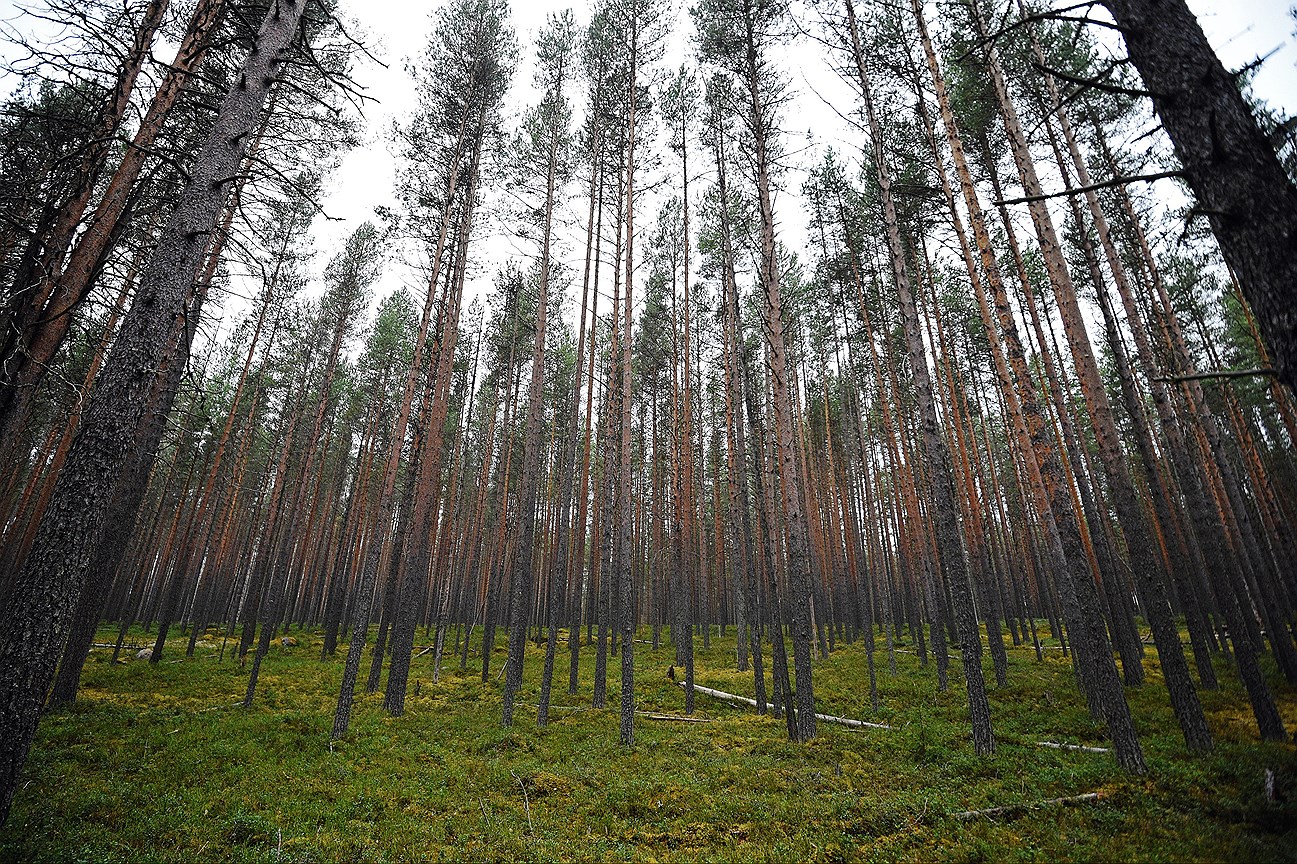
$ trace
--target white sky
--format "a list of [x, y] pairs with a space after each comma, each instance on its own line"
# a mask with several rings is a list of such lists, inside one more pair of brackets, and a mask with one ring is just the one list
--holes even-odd
[[[314, 232], [321, 267], [348, 231], [373, 214], [373, 207], [392, 203], [395, 166], [385, 134], [414, 104], [413, 84], [403, 68], [405, 60], [418, 55], [430, 30], [429, 6], [419, 2], [374, 3], [370, 0], [342, 0], [342, 9], [367, 29], [374, 52], [389, 68], [369, 64], [357, 70], [357, 78], [380, 103], [368, 105], [366, 143], [346, 156], [329, 184], [325, 207], [330, 214], [345, 217], [345, 222], [316, 221]], [[1278, 0], [1188, 0], [1226, 68], [1237, 68], [1277, 48], [1256, 78], [1254, 90], [1272, 104], [1297, 114], [1297, 53], [1288, 3]], [[839, 110], [846, 114], [854, 99], [828, 68], [821, 47], [801, 45], [789, 52], [784, 68], [796, 94], [785, 123], [787, 150], [800, 148], [812, 128], [817, 142], [852, 151], [860, 146], [857, 138], [821, 99], [840, 97]], [[515, 125], [523, 107], [536, 98], [531, 86], [531, 45], [548, 12], [572, 6], [580, 25], [589, 20], [588, 2], [513, 2], [513, 20], [524, 56], [505, 108], [506, 124]], [[470, 297], [486, 289], [495, 266], [511, 257], [525, 259], [533, 250], [510, 237], [498, 219], [479, 220], [471, 255], [479, 264], [476, 285], [466, 292]], [[668, 16], [676, 20], [663, 66], [671, 69], [690, 58], [688, 0], [672, 0]], [[794, 249], [800, 245], [804, 217], [793, 194], [775, 203], [781, 220], [781, 240]], [[389, 265], [375, 295], [379, 297], [404, 284], [416, 289], [419, 278], [395, 261]], [[567, 219], [584, 223], [585, 192], [579, 181], [569, 190]], [[581, 260], [580, 232], [573, 231], [565, 252], [579, 276]], [[640, 224], [649, 227], [656, 204], [645, 208]], [[795, 191], [801, 180], [789, 177], [788, 188]], [[812, 16], [794, 6], [804, 21]]]
[[[342, 221], [315, 220], [311, 239], [317, 253], [313, 269], [317, 276], [351, 230], [374, 215], [374, 207], [394, 204], [395, 161], [388, 146], [388, 131], [414, 107], [414, 84], [405, 71], [405, 61], [417, 57], [430, 33], [432, 2], [341, 0], [342, 12], [359, 23], [364, 40], [387, 68], [365, 61], [355, 71], [356, 78], [378, 102], [367, 105], [363, 144], [346, 155], [326, 187], [325, 210]], [[1261, 98], [1297, 115], [1297, 49], [1289, 3], [1282, 0], [1187, 0], [1227, 68], [1237, 68], [1264, 54], [1275, 51], [1255, 79], [1254, 90]], [[793, 45], [782, 60], [795, 97], [785, 114], [786, 150], [803, 149], [812, 134], [816, 145], [803, 157], [814, 162], [819, 146], [832, 145], [854, 159], [862, 142], [822, 100], [827, 98], [848, 114], [855, 98], [828, 67], [822, 47], [812, 44]], [[515, 127], [524, 107], [538, 98], [532, 87], [531, 45], [548, 12], [572, 6], [579, 25], [589, 20], [588, 1], [517, 0], [513, 4], [513, 19], [523, 58], [504, 108], [506, 126]], [[491, 206], [504, 192], [488, 190], [471, 249], [476, 271], [467, 292], [469, 298], [486, 290], [495, 267], [512, 257], [525, 262], [535, 251], [512, 235]], [[559, 251], [579, 276], [586, 200], [580, 179], [567, 190], [560, 219], [571, 226]], [[689, 0], [666, 0], [665, 17], [675, 22], [662, 66], [671, 69], [691, 59]], [[802, 246], [804, 217], [795, 194], [775, 200], [782, 241], [792, 249]], [[375, 300], [404, 285], [421, 297], [420, 277], [393, 257], [374, 292]], [[223, 306], [226, 319], [218, 329], [228, 331], [245, 305], [234, 298]], [[641, 177], [640, 184], [666, 178], [666, 171], [677, 172], [679, 164], [668, 158], [653, 176]], [[0, 0], [0, 17], [20, 25], [13, 0]], [[658, 205], [650, 200], [636, 223], [649, 230]], [[795, 173], [785, 179], [785, 187], [795, 192], [802, 181]], [[814, 17], [795, 2], [794, 13], [809, 24]], [[573, 299], [569, 297], [567, 313], [574, 316]], [[157, 46], [160, 57], [173, 48]], [[0, 43], [0, 55], [8, 54], [8, 46]], [[702, 191], [699, 182], [690, 191]]]

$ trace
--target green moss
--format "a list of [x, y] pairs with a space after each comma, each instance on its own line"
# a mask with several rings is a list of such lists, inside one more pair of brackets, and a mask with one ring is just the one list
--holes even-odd
[[[1010, 650], [1010, 684], [990, 693], [999, 749], [981, 759], [972, 752], [960, 683], [938, 693], [932, 668], [921, 669], [913, 654], [898, 654], [898, 675], [889, 675], [879, 646], [881, 711], [870, 712], [863, 645], [846, 646], [816, 667], [816, 696], [822, 712], [891, 723], [895, 730], [854, 730], [822, 723], [819, 738], [803, 746], [787, 742], [781, 720], [698, 695], [698, 714], [712, 723], [686, 724], [637, 718], [635, 746], [617, 743], [618, 664], [612, 663], [608, 710], [591, 709], [593, 653], [583, 649], [580, 694], [565, 695], [566, 667], [558, 677], [549, 727], [534, 726], [543, 648], [528, 644], [524, 685], [514, 728], [499, 728], [501, 682], [459, 673], [451, 656], [434, 684], [430, 655], [415, 660], [405, 716], [387, 717], [378, 694], [358, 695], [350, 736], [328, 742], [345, 645], [335, 661], [319, 662], [320, 634], [293, 631], [297, 645], [277, 645], [265, 662], [254, 708], [239, 708], [247, 673], [228, 657], [218, 664], [219, 634], [186, 660], [180, 634], [159, 666], [136, 661], [113, 665], [97, 650], [87, 665], [80, 700], [43, 720], [9, 824], [0, 832], [0, 860], [118, 860], [351, 861], [569, 859], [969, 861], [1031, 860], [1294, 860], [1297, 856], [1297, 753], [1292, 745], [1259, 743], [1244, 694], [1227, 673], [1222, 691], [1201, 694], [1219, 747], [1204, 758], [1186, 755], [1151, 653], [1146, 686], [1128, 692], [1151, 770], [1148, 778], [1130, 778], [1106, 755], [1039, 748], [1040, 740], [1103, 745], [1103, 728], [1092, 721], [1072, 682], [1070, 664], [1061, 655], [1039, 664], [1030, 650]], [[636, 698], [641, 711], [682, 712], [684, 693], [665, 676], [673, 651], [637, 645]], [[698, 655], [698, 683], [745, 695], [753, 692], [750, 674], [733, 671], [733, 635]], [[1011, 812], [991, 820], [957, 821], [948, 814], [1092, 792], [1104, 793], [1098, 803]], [[1273, 679], [1288, 728], [1297, 728], [1297, 692]], [[1281, 801], [1265, 799], [1265, 770], [1273, 770]]]

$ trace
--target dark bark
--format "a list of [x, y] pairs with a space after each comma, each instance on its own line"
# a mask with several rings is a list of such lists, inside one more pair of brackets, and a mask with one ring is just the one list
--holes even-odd
[[1282, 382], [1297, 388], [1297, 257], [1292, 252], [1297, 240], [1297, 191], [1240, 92], [1237, 76], [1225, 70], [1184, 0], [1103, 0], [1122, 31], [1130, 58], [1152, 96], [1153, 105], [1184, 167], [1184, 178], [1196, 196], [1198, 210], [1207, 215], [1225, 259], [1237, 274], [1242, 292], [1251, 305]]
[[[85, 586], [76, 608], [48, 704], [51, 709], [75, 700], [81, 674], [109, 591], [125, 555], [148, 483], [156, 452], [181, 380], [189, 347], [187, 341], [174, 347], [157, 375], [145, 422], [138, 432], [132, 452], [109, 501], [104, 526], [114, 526], [111, 531], [102, 528], [87, 568]], [[187, 340], [192, 336], [192, 330], [180, 336]]]
[[154, 31], [169, 3], [152, 0], [148, 15], [137, 37], [136, 50], [128, 60], [92, 145], [87, 148], [84, 185], [77, 199], [60, 213], [60, 223], [53, 228], [52, 250], [60, 260], [51, 263], [48, 283], [34, 300], [39, 305], [23, 316], [27, 325], [9, 329], [12, 334], [21, 331], [22, 346], [5, 355], [4, 383], [0, 383], [0, 454], [9, 454], [34, 405], [34, 394], [72, 325], [73, 311], [86, 299], [107, 255], [130, 220], [129, 206], [135, 185], [153, 150], [153, 145], [190, 75], [199, 69], [207, 53], [209, 38], [221, 16], [224, 0], [203, 0], [197, 4], [182, 43], [123, 157], [111, 177], [85, 229], [72, 247], [64, 266], [62, 259], [85, 208], [122, 113], [126, 108], [140, 66], [147, 58]]
[[227, 93], [212, 130], [198, 155], [188, 183], [166, 225], [85, 414], [81, 431], [68, 457], [30, 555], [7, 602], [5, 617], [11, 624], [0, 647], [0, 821], [6, 818], [70, 621], [70, 615], [83, 589], [92, 544], [106, 517], [113, 478], [121, 472], [142, 419], [154, 377], [177, 319], [186, 314], [185, 304], [221, 208], [230, 193], [230, 183], [250, 143], [283, 56], [296, 33], [306, 0], [281, 0], [265, 17], [236, 85]]

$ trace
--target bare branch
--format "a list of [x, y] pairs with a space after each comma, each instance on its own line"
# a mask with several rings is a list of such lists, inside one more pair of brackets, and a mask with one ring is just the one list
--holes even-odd
[[1139, 97], [1162, 98], [1163, 94], [1136, 88], [1130, 88], [1104, 83], [1097, 78], [1083, 78], [1051, 68], [1034, 61], [1030, 65], [1043, 73], [1076, 85], [1082, 88], [1090, 88], [1110, 93]]
[[1179, 383], [1220, 378], [1227, 379], [1249, 377], [1273, 377], [1278, 374], [1274, 368], [1263, 368], [1239, 370], [1225, 370], [1210, 372], [1206, 372], [1177, 376], [1160, 376], [1152, 378], [1153, 381], [1172, 383]]
[[1068, 16], [1064, 14], [1079, 9], [1091, 10], [1097, 4], [1097, 0], [1088, 0], [1059, 9], [1047, 10], [1022, 17], [998, 29], [973, 43], [968, 50], [956, 58], [955, 62], [959, 63], [965, 60], [977, 49], [990, 44], [999, 38], [1025, 25], [1036, 21], [1053, 20], [1069, 20], [1092, 24], [1123, 32], [1123, 28], [1115, 23], [1090, 18], [1087, 14], [1080, 16]]
[[993, 201], [994, 206], [1004, 206], [1023, 203], [1028, 203], [1081, 194], [1099, 189], [1125, 185], [1130, 183], [1143, 181], [1150, 182], [1167, 178], [1184, 176], [1184, 171], [1179, 169], [1170, 171], [1160, 172], [1151, 174], [1119, 177], [1085, 186], [1075, 187], [1059, 192]]

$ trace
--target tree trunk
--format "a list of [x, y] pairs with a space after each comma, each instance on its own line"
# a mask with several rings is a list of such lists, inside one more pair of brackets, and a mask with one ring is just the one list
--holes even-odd
[[933, 387], [924, 350], [923, 336], [905, 257], [896, 210], [891, 193], [891, 179], [858, 36], [852, 0], [845, 0], [855, 62], [873, 148], [873, 156], [880, 186], [888, 246], [922, 432], [923, 450], [927, 465], [941, 570], [951, 591], [960, 640], [974, 744], [979, 756], [994, 753], [995, 744], [981, 660], [982, 646], [964, 556], [950, 455], [936, 412]]
[[196, 159], [190, 179], [161, 236], [89, 406], [30, 555], [7, 602], [5, 619], [13, 623], [0, 646], [0, 801], [0, 821], [6, 818], [66, 633], [70, 616], [83, 588], [91, 545], [106, 516], [111, 482], [127, 460], [135, 431], [139, 428], [153, 378], [178, 318], [186, 314], [186, 300], [232, 180], [245, 154], [286, 51], [296, 33], [306, 0], [283, 0], [266, 16], [240, 74], [240, 83], [227, 93], [214, 125]]
[[[123, 218], [131, 193], [153, 149], [153, 145], [191, 73], [197, 71], [206, 55], [209, 37], [219, 20], [224, 0], [201, 0], [195, 9], [182, 43], [119, 165], [113, 173], [85, 231], [77, 238], [65, 265], [60, 259], [86, 206], [101, 164], [92, 167], [80, 200], [63, 212], [65, 224], [54, 231], [66, 230], [61, 242], [56, 242], [57, 262], [37, 307], [31, 311], [23, 337], [24, 350], [5, 360], [7, 385], [0, 387], [0, 455], [9, 454], [33, 407], [34, 393], [65, 339], [73, 320], [72, 312], [84, 301], [112, 243], [120, 236]], [[169, 3], [152, 0], [144, 25], [137, 37], [137, 51], [123, 71], [113, 103], [114, 120], [105, 115], [106, 126], [96, 134], [106, 145], [124, 110], [140, 65], [147, 58], [152, 28], [156, 28]], [[100, 163], [107, 154], [106, 147], [92, 147], [88, 157]]]
[[1291, 253], [1297, 241], [1297, 191], [1240, 92], [1236, 74], [1229, 73], [1217, 58], [1185, 0], [1103, 0], [1122, 32], [1130, 59], [1138, 70], [1184, 169], [1184, 177], [1197, 198], [1197, 210], [1208, 217], [1225, 259], [1238, 276], [1241, 289], [1253, 309], [1282, 382], [1297, 389], [1297, 257]]
[[808, 530], [798, 485], [793, 410], [788, 384], [789, 366], [785, 345], [780, 272], [776, 254], [775, 221], [771, 194], [768, 112], [758, 86], [758, 58], [751, 14], [745, 7], [744, 22], [746, 30], [746, 84], [753, 135], [754, 157], [760, 222], [759, 277], [763, 293], [771, 393], [774, 415], [775, 472], [788, 541], [786, 560], [796, 687], [796, 724], [789, 727], [792, 739], [806, 742], [816, 735], [812, 674], [811, 581]]
[[[1154, 558], [1154, 538], [1142, 512], [1125, 457], [1119, 443], [1111, 410], [1087, 388], [1083, 388], [1099, 447], [1099, 453], [1119, 515], [1144, 609], [1151, 627], [1172, 705], [1190, 751], [1208, 752], [1214, 745], [1184, 655], [1160, 566]], [[1068, 200], [1081, 234], [1117, 368], [1123, 395], [1149, 485], [1164, 528], [1170, 531], [1173, 515], [1142, 404], [1134, 388], [1133, 377], [1094, 250], [1084, 230], [1079, 204], [1074, 196]], [[1115, 278], [1124, 279], [1124, 272], [1108, 238], [1107, 226], [1094, 191], [1086, 193], [1086, 199]], [[1045, 76], [1054, 108], [1063, 124], [1074, 165], [1084, 173], [1084, 163], [1062, 110], [1052, 76]], [[1070, 184], [1061, 152], [1057, 148], [1051, 123], [1045, 121], [1066, 183]], [[1081, 186], [1089, 185], [1088, 175], [1079, 176]], [[1043, 55], [1035, 44], [1037, 59], [1043, 63]]]

